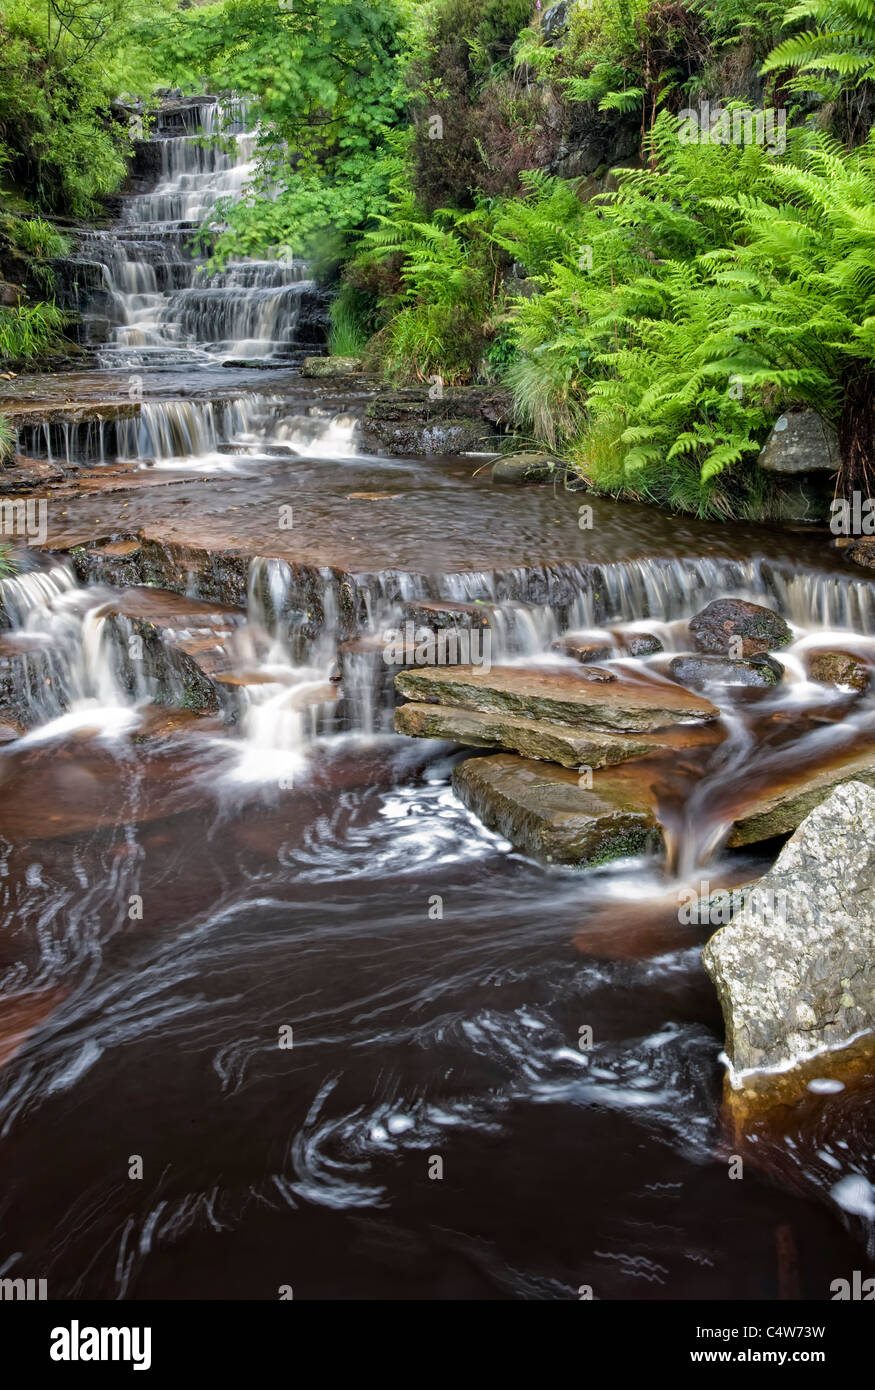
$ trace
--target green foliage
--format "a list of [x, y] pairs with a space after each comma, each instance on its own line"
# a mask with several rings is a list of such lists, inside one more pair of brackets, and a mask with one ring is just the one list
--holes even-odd
[[19, 219], [9, 219], [4, 229], [7, 239], [21, 250], [34, 257], [48, 259], [63, 257], [69, 254], [70, 246], [69, 238], [58, 232], [52, 223], [40, 217]]
[[485, 208], [466, 213], [444, 208], [428, 221], [409, 195], [398, 202], [391, 216], [379, 215], [379, 227], [366, 233], [363, 240], [369, 254], [378, 260], [394, 259], [400, 262], [399, 287], [383, 336], [383, 358], [386, 369], [396, 377], [424, 380], [435, 373], [452, 382], [466, 380], [476, 372], [487, 344], [482, 328], [492, 309], [494, 270], [483, 233], [490, 218]]
[[41, 7], [24, 0], [7, 0], [0, 16], [0, 162], [8, 179], [24, 189], [39, 209], [85, 215], [93, 211], [102, 195], [117, 188], [125, 174], [124, 156], [129, 147], [126, 128], [109, 119], [109, 101], [134, 80], [147, 84], [155, 79], [146, 54], [131, 47], [131, 32], [146, 8], [157, 14], [167, 11], [171, 0], [49, 0]]
[[0, 361], [31, 362], [58, 348], [60, 337], [67, 320], [66, 315], [53, 304], [38, 303], [14, 308], [0, 308]]
[[330, 323], [328, 341], [329, 353], [334, 356], [360, 357], [368, 339], [367, 308], [362, 296], [348, 284], [344, 284], [330, 306], [329, 315]]
[[794, 85], [797, 90], [823, 90], [825, 80], [834, 89], [844, 85], [856, 87], [875, 78], [875, 0], [802, 0], [786, 13], [785, 24], [807, 23], [813, 26], [783, 40], [770, 54], [763, 66], [764, 73], [790, 69], [799, 74]]
[[6, 416], [0, 413], [0, 463], [2, 463], [11, 455], [14, 437], [12, 428]]
[[[520, 354], [507, 372], [520, 416], [551, 446], [570, 440], [572, 456], [599, 486], [705, 514], [744, 513], [750, 482], [745, 462], [757, 454], [776, 411], [790, 404], [808, 404], [840, 423], [848, 374], [866, 383], [875, 368], [875, 137], [850, 156], [825, 135], [793, 140], [793, 162], [775, 163], [761, 147], [681, 146], [671, 117], [661, 117], [652, 138], [655, 168], [623, 172], [618, 193], [568, 212], [553, 233], [558, 254], [535, 275], [541, 293], [515, 304], [512, 328]], [[524, 257], [529, 222], [537, 221], [537, 202], [521, 218], [515, 208], [501, 218], [503, 245]], [[562, 203], [543, 179], [533, 192], [555, 211]], [[859, 441], [862, 456], [871, 456], [872, 439]]]

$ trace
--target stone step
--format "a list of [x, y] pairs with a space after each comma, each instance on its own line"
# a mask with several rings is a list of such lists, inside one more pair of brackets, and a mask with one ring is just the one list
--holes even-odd
[[510, 750], [529, 758], [543, 760], [571, 768], [589, 767], [595, 769], [619, 763], [670, 747], [712, 744], [720, 740], [720, 730], [715, 726], [678, 726], [659, 735], [613, 733], [596, 730], [576, 730], [542, 720], [530, 720], [518, 716], [419, 703], [407, 703], [395, 709], [394, 722], [396, 732], [413, 737], [448, 739], [467, 746]]
[[433, 668], [406, 670], [396, 676], [396, 689], [410, 700], [522, 717], [565, 725], [573, 729], [596, 729], [632, 732], [652, 730], [690, 721], [710, 721], [719, 718], [719, 710], [710, 701], [669, 682], [622, 679], [596, 684], [578, 672], [534, 668], [494, 667], [489, 670], [478, 667]]
[[516, 848], [543, 861], [590, 867], [624, 856], [658, 851], [663, 837], [652, 809], [647, 778], [636, 772], [636, 763], [595, 773], [592, 789], [581, 787], [575, 772], [510, 754], [470, 758], [454, 769], [452, 786], [458, 798], [488, 826], [508, 839]]

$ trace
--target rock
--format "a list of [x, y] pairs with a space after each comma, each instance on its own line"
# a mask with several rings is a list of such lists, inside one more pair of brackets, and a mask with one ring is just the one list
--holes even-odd
[[839, 438], [834, 427], [814, 410], [805, 409], [780, 415], [758, 459], [759, 467], [771, 473], [794, 474], [823, 471], [833, 473], [840, 467]]
[[782, 851], [773, 869], [761, 881], [747, 906], [709, 940], [703, 953], [704, 964], [719, 993], [726, 1029], [726, 1050], [733, 1068], [733, 1085], [745, 1071], [786, 1070], [818, 1052], [846, 1047], [860, 1034], [875, 1029], [875, 918], [871, 907], [875, 886], [875, 790], [853, 780], [839, 788], [806, 817]]
[[676, 657], [670, 662], [669, 669], [672, 678], [682, 685], [696, 689], [704, 689], [715, 686], [739, 686], [765, 688], [772, 687], [780, 682], [784, 673], [783, 665], [764, 653], [747, 659], [736, 659], [712, 655], [682, 655]]
[[639, 633], [618, 633], [617, 635], [623, 646], [624, 650], [634, 657], [640, 657], [664, 652], [664, 645], [658, 638], [651, 634]]
[[713, 601], [690, 620], [689, 631], [698, 650], [727, 656], [731, 644], [741, 640], [741, 650], [732, 654], [747, 658], [783, 646], [792, 641], [792, 632], [785, 620], [769, 608], [740, 599], [722, 599]]
[[607, 659], [614, 655], [613, 649], [610, 645], [587, 639], [585, 635], [576, 635], [572, 633], [568, 633], [560, 639], [552, 643], [552, 648], [583, 663], [594, 662]]
[[573, 768], [588, 767], [596, 769], [648, 754], [663, 746], [657, 738], [566, 728], [560, 725], [513, 716], [429, 704], [407, 703], [395, 709], [394, 724], [396, 732], [414, 737], [449, 739], [467, 746], [499, 748], [514, 751], [527, 758], [542, 760]]
[[17, 307], [25, 297], [24, 291], [20, 287], [4, 282], [0, 282], [0, 306], [12, 308]]
[[850, 653], [838, 651], [811, 653], [807, 667], [807, 672], [810, 680], [823, 684], [860, 691], [866, 690], [870, 683], [869, 669], [864, 661]]
[[847, 547], [845, 553], [854, 563], [867, 568], [875, 568], [875, 538], [868, 537], [853, 540]]
[[781, 784], [753, 793], [745, 803], [735, 805], [731, 813], [735, 823], [728, 839], [729, 847], [736, 847], [786, 834], [796, 829], [810, 812], [824, 802], [837, 787], [855, 780], [875, 787], [875, 751], [871, 748], [866, 749], [852, 748], [813, 770], [803, 767]]
[[596, 729], [628, 732], [647, 731], [693, 720], [714, 720], [720, 715], [716, 707], [704, 698], [667, 683], [642, 684], [621, 680], [595, 687], [578, 672], [494, 667], [489, 672], [475, 666], [461, 666], [450, 669], [430, 668], [400, 672], [396, 679], [396, 690], [411, 700], [547, 721], [576, 729]]
[[464, 805], [521, 851], [544, 861], [589, 866], [658, 848], [661, 837], [649, 800], [647, 785], [621, 767], [594, 773], [592, 789], [582, 788], [575, 772], [506, 754], [472, 758], [455, 767], [452, 788]]
[[507, 456], [498, 460], [492, 467], [492, 481], [498, 483], [541, 483], [553, 481], [559, 476], [564, 468], [563, 464], [553, 456], [543, 453], [531, 452]]
[[544, 11], [541, 21], [541, 35], [544, 41], [548, 43], [555, 42], [567, 29], [569, 21], [570, 0], [560, 0], [560, 3], [554, 5]]
[[358, 373], [363, 369], [361, 359], [349, 357], [335, 356], [321, 357], [316, 355], [305, 358], [300, 370], [300, 375], [305, 378], [314, 378], [318, 379], [346, 377]]
[[496, 430], [503, 428], [510, 419], [512, 406], [509, 394], [499, 388], [453, 387], [436, 385], [431, 388], [414, 388], [380, 393], [368, 405], [362, 427], [362, 446], [366, 451], [401, 456], [411, 456], [484, 450], [495, 441]]

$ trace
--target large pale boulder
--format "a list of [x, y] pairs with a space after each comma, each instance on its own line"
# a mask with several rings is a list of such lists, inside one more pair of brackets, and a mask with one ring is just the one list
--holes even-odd
[[759, 883], [742, 910], [709, 940], [703, 952], [704, 965], [716, 986], [723, 1011], [733, 1084], [740, 1085], [744, 1072], [786, 1071], [819, 1052], [843, 1048], [862, 1034], [875, 1030], [875, 790], [860, 781], [843, 783], [805, 818], [783, 849], [773, 869]]

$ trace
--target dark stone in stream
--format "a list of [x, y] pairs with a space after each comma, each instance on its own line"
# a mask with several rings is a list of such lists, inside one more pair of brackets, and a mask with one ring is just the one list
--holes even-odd
[[875, 884], [875, 790], [857, 780], [838, 788], [803, 820], [769, 873], [758, 882], [743, 910], [711, 938], [703, 953], [704, 964], [718, 991], [726, 1027], [726, 1050], [733, 1068], [732, 1082], [739, 1086], [744, 1072], [792, 1068], [815, 1053], [849, 1046], [860, 1034], [875, 1031], [875, 920], [871, 907]]
[[683, 655], [673, 658], [669, 666], [670, 675], [680, 684], [697, 689], [703, 689], [714, 686], [739, 686], [765, 688], [771, 687], [781, 682], [785, 669], [773, 658], [764, 653], [747, 659], [710, 655]]
[[839, 651], [829, 651], [810, 654], [807, 667], [809, 679], [819, 683], [861, 692], [866, 690], [870, 683], [870, 673], [866, 662], [850, 653]]
[[875, 568], [875, 537], [862, 537], [853, 541], [847, 547], [845, 552], [850, 559], [856, 564], [866, 568]]
[[704, 652], [748, 658], [788, 644], [792, 639], [792, 632], [785, 620], [769, 608], [741, 599], [717, 599], [690, 620], [689, 630], [697, 648]]
[[563, 637], [552, 643], [553, 649], [577, 660], [582, 663], [596, 662], [610, 658], [614, 653], [612, 647], [596, 640], [591, 640], [582, 635], [578, 636], [572, 633], [567, 633]]
[[511, 409], [510, 395], [499, 388], [436, 386], [380, 393], [368, 405], [362, 429], [362, 446], [365, 451], [406, 457], [485, 450], [493, 442], [497, 430], [506, 426], [510, 419]]
[[493, 482], [514, 484], [533, 483], [544, 483], [556, 480], [564, 470], [564, 465], [557, 459], [549, 454], [533, 452], [503, 457], [493, 464], [491, 471]]

